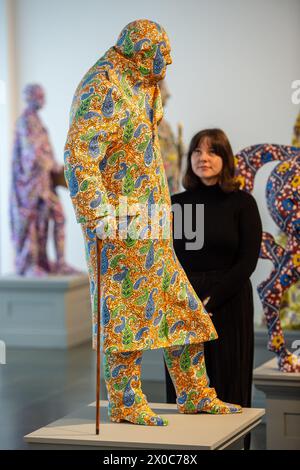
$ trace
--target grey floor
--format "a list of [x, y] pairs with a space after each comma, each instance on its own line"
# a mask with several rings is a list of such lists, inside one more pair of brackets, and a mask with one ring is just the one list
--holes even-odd
[[[0, 449], [29, 449], [33, 446], [23, 441], [23, 436], [68, 414], [74, 410], [95, 400], [95, 361], [96, 357], [89, 342], [85, 344], [67, 351], [53, 350], [15, 349], [7, 348], [6, 365], [0, 365]], [[165, 402], [165, 392], [163, 383], [146, 381], [143, 384], [143, 390], [150, 402]], [[266, 449], [265, 424], [260, 424], [252, 434], [251, 449]], [[106, 398], [106, 392], [104, 387], [101, 391], [101, 398]]]

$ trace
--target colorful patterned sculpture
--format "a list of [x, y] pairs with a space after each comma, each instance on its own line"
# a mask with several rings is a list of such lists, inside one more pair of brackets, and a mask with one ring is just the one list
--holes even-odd
[[123, 30], [115, 46], [109, 49], [86, 74], [77, 88], [71, 111], [71, 123], [65, 148], [65, 173], [78, 222], [83, 226], [91, 286], [94, 331], [92, 348], [96, 349], [96, 333], [97, 329], [96, 312], [96, 229], [99, 218], [108, 216], [108, 202], [115, 210], [118, 217], [120, 196], [126, 197], [128, 206], [141, 203], [147, 206], [149, 224], [151, 205], [161, 208], [160, 228], [165, 234], [166, 238], [151, 239], [149, 233], [150, 225], [144, 225], [134, 215], [129, 226], [141, 235], [137, 238], [120, 239], [118, 235], [112, 239], [104, 240], [101, 255], [102, 311], [104, 331], [104, 351], [113, 347], [116, 351], [130, 351], [190, 343], [211, 339], [216, 334], [211, 321], [178, 262], [173, 250], [172, 237], [167, 238], [167, 232], [171, 229], [171, 200], [158, 141], [157, 126], [162, 117], [161, 99], [158, 84], [170, 62], [170, 45], [166, 33], [159, 25], [145, 20], [133, 23]]
[[[61, 203], [55, 189], [55, 181], [59, 181], [63, 175], [63, 166], [58, 164], [55, 160], [47, 132], [38, 114], [39, 109], [43, 107], [45, 98], [43, 88], [37, 84], [27, 85], [24, 91], [24, 96], [27, 106], [17, 122], [15, 135], [12, 165], [12, 178], [10, 216], [12, 235], [15, 251], [15, 266], [17, 274], [27, 276], [39, 277], [51, 274], [73, 274], [78, 272], [66, 263], [64, 257], [64, 245], [65, 237], [64, 228], [65, 220]], [[47, 245], [49, 222], [52, 222], [56, 256], [56, 262], [51, 262], [47, 255]]]
[[[280, 314], [281, 323], [284, 329], [300, 329], [300, 281], [290, 287], [283, 295], [279, 314]], [[292, 146], [300, 148], [300, 113], [299, 113], [294, 126], [294, 131], [292, 141]], [[288, 239], [284, 233], [280, 232], [276, 238], [276, 240], [282, 247], [286, 248]]]
[[[171, 195], [178, 192], [180, 188], [180, 181], [181, 163], [183, 151], [182, 138], [181, 134], [182, 130], [179, 126], [179, 135], [177, 140], [170, 125], [163, 116], [158, 127], [158, 134], [161, 153], [163, 160], [169, 188]], [[161, 94], [163, 108], [164, 108], [170, 95], [165, 80], [161, 80], [159, 83]]]
[[[282, 328], [286, 330], [300, 330], [300, 280], [295, 284], [294, 284], [284, 292], [281, 300], [281, 304], [279, 312]], [[275, 238], [276, 242], [280, 245], [285, 249], [287, 248], [288, 237], [283, 233], [279, 231], [279, 234]]]
[[270, 233], [264, 232], [260, 256], [273, 262], [274, 268], [269, 277], [258, 286], [258, 292], [263, 305], [269, 336], [268, 348], [277, 354], [279, 369], [286, 372], [300, 372], [300, 358], [287, 350], [279, 314], [283, 293], [300, 279], [300, 158], [300, 150], [294, 147], [281, 145], [262, 144], [248, 147], [236, 155], [237, 178], [241, 181], [243, 189], [249, 192], [253, 190], [255, 174], [265, 164], [272, 161], [282, 161], [272, 171], [268, 179], [266, 190], [266, 196], [268, 209], [273, 219], [279, 228], [287, 237], [286, 250], [278, 244]]
[[[165, 75], [167, 65], [171, 63], [169, 39], [163, 28], [155, 22], [139, 20], [131, 23], [123, 29], [115, 45], [108, 50], [85, 75], [77, 88], [71, 109], [70, 126], [65, 147], [65, 173], [78, 222], [82, 224], [90, 280], [93, 317], [93, 349], [97, 350], [97, 391], [96, 408], [98, 403], [100, 356], [99, 343], [101, 330], [105, 377], [108, 394], [110, 419], [115, 422], [125, 420], [138, 424], [160, 426], [168, 423], [150, 409], [140, 384], [140, 372], [143, 349], [170, 348], [168, 364], [177, 384], [178, 402], [181, 412], [240, 413], [241, 407], [220, 402], [214, 389], [208, 387], [203, 356], [203, 342], [215, 339], [217, 334], [210, 318], [184, 272], [174, 252], [172, 233], [171, 200], [158, 140], [157, 126], [162, 117], [161, 98], [158, 83]], [[127, 222], [121, 211], [122, 197], [130, 209], [145, 209], [145, 213], [128, 214], [130, 222], [125, 238], [120, 232], [123, 221]], [[152, 226], [152, 209], [157, 217]], [[156, 235], [150, 232], [154, 226], [158, 231]], [[97, 313], [101, 319], [100, 326]]]

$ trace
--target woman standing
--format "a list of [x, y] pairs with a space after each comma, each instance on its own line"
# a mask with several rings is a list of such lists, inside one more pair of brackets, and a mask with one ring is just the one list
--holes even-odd
[[[234, 179], [234, 157], [228, 138], [221, 129], [209, 129], [197, 133], [192, 139], [188, 154], [187, 167], [183, 182], [186, 191], [172, 196], [172, 204], [174, 212], [174, 247], [176, 254], [196, 292], [210, 314], [219, 336], [217, 340], [205, 343], [205, 359], [210, 386], [214, 387], [222, 400], [241, 404], [245, 407], [251, 407], [251, 396], [254, 342], [254, 331], [253, 318], [254, 314], [252, 286], [249, 278], [255, 269], [259, 255], [262, 233], [262, 226], [256, 202], [251, 195], [238, 189], [240, 184]], [[201, 249], [187, 249], [186, 242], [193, 243], [190, 237], [186, 238], [187, 231], [203, 228], [204, 224], [204, 243]], [[167, 401], [175, 403], [176, 398], [174, 388], [166, 368], [167, 394]], [[204, 220], [196, 220], [196, 207], [199, 203], [204, 205]], [[177, 203], [182, 209], [182, 222], [177, 224], [176, 209]], [[182, 237], [176, 240], [176, 231], [182, 229]], [[190, 220], [188, 219], [189, 205], [192, 210]]]

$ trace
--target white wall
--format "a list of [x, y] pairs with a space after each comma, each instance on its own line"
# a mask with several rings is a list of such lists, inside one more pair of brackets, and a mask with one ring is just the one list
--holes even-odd
[[0, 192], [0, 274], [10, 269], [13, 261], [13, 251], [10, 242], [9, 211], [10, 171], [11, 147], [14, 123], [17, 115], [17, 100], [16, 91], [18, 88], [17, 71], [16, 73], [17, 62], [15, 52], [15, 2], [11, 0], [0, 0], [0, 173], [1, 177]]
[[[248, 145], [261, 142], [290, 143], [292, 129], [298, 109], [291, 101], [291, 82], [300, 78], [299, 46], [300, 42], [300, 0], [294, 0], [184, 0], [153, 0], [149, 2], [134, 0], [108, 2], [103, 0], [16, 0], [16, 24], [17, 56], [19, 111], [21, 110], [20, 91], [27, 82], [40, 82], [46, 89], [48, 102], [42, 116], [49, 130], [57, 158], [63, 162], [63, 150], [68, 124], [68, 113], [74, 90], [84, 73], [115, 41], [119, 32], [126, 23], [137, 18], [147, 18], [155, 20], [163, 25], [169, 34], [173, 50], [173, 64], [169, 67], [167, 78], [172, 97], [166, 110], [166, 116], [175, 128], [178, 121], [184, 122], [186, 144], [196, 131], [205, 127], [217, 126], [226, 130], [235, 152]], [[76, 266], [85, 269], [84, 253], [80, 227], [76, 224], [68, 193], [60, 191], [68, 221], [67, 228], [67, 259]], [[267, 212], [264, 202], [264, 182], [274, 163], [262, 169], [258, 177], [254, 193], [258, 201], [266, 230], [276, 233], [276, 228]], [[271, 267], [271, 263], [259, 260], [259, 267], [254, 277], [254, 281], [264, 278]], [[2, 249], [2, 272], [12, 269], [11, 253]], [[1, 226], [5, 221], [2, 216]]]

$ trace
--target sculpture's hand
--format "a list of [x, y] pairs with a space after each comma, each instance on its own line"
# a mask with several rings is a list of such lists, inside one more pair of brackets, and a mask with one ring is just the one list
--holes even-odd
[[52, 183], [54, 187], [59, 186], [67, 187], [67, 184], [64, 175], [64, 167], [61, 165], [57, 165], [57, 167], [51, 171], [51, 173]]

